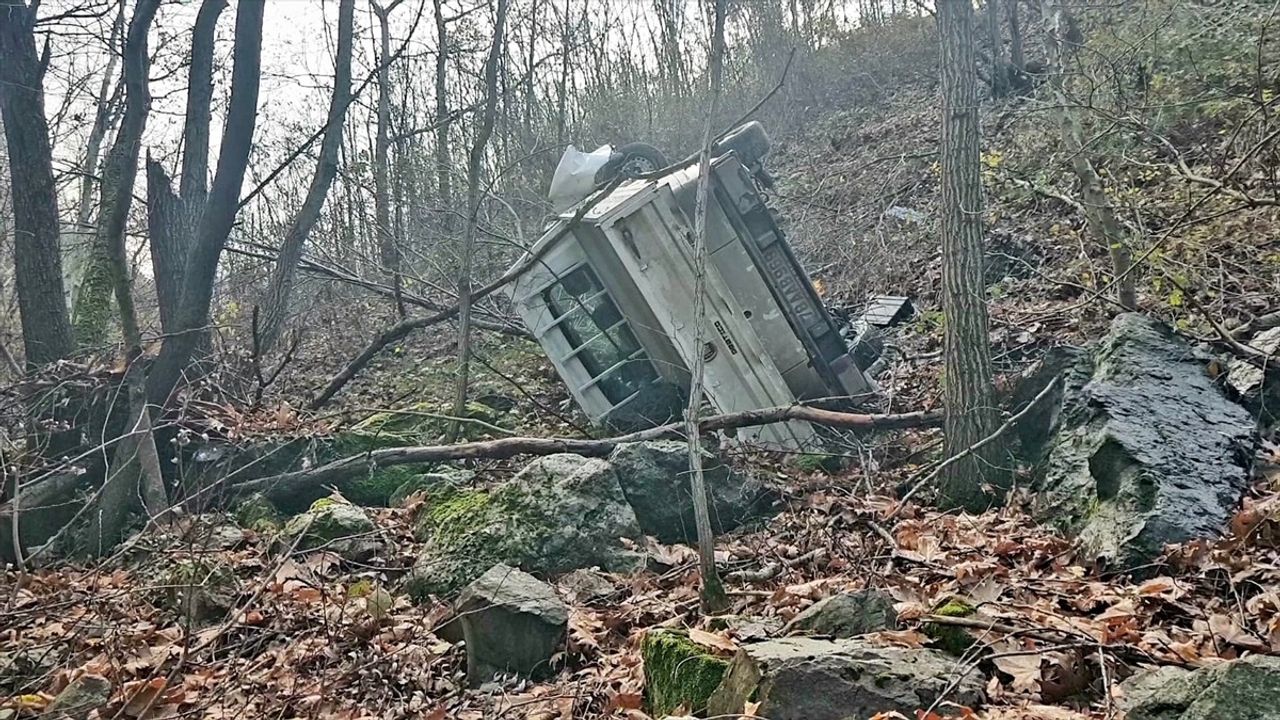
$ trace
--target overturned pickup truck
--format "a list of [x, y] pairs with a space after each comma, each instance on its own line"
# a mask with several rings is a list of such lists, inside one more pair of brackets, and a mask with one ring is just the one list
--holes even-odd
[[[553, 182], [553, 199], [563, 211], [519, 265], [529, 265], [511, 286], [512, 301], [527, 327], [546, 351], [577, 403], [594, 421], [624, 428], [663, 423], [679, 415], [696, 354], [705, 358], [705, 396], [717, 411], [726, 413], [792, 404], [799, 400], [863, 396], [875, 390], [854, 356], [852, 343], [825, 308], [776, 223], [760, 189], [772, 183], [762, 163], [770, 145], [759, 123], [748, 123], [717, 143], [713, 152], [707, 226], [706, 324], [702, 345], [695, 338], [694, 291], [696, 279], [693, 236], [698, 168], [695, 156], [670, 167], [653, 148], [631, 146], [585, 154], [569, 148]], [[814, 430], [808, 423], [793, 421], [739, 432], [738, 438], [775, 448], [796, 449], [817, 445]]]

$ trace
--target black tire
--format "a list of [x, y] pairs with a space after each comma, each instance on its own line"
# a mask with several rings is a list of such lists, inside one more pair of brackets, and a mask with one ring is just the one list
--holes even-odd
[[633, 142], [617, 148], [610, 160], [597, 174], [597, 183], [602, 184], [618, 177], [631, 178], [658, 171], [668, 166], [668, 162], [664, 154], [656, 148], [645, 143]]

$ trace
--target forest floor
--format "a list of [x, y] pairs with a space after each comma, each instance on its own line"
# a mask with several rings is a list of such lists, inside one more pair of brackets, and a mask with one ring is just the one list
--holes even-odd
[[[616, 590], [600, 603], [571, 602], [570, 636], [552, 681], [512, 682], [480, 691], [464, 687], [464, 651], [435, 633], [449, 614], [448, 604], [413, 605], [396, 584], [417, 555], [410, 507], [370, 510], [389, 548], [367, 565], [354, 565], [326, 552], [280, 553], [269, 537], [250, 530], [227, 531], [224, 515], [194, 516], [136, 537], [105, 562], [5, 574], [0, 593], [0, 697], [20, 717], [36, 714], [77, 675], [99, 673], [113, 681], [112, 698], [99, 717], [518, 718], [645, 718], [639, 638], [650, 627], [693, 627], [707, 650], [725, 654], [834, 591], [868, 587], [884, 589], [896, 599], [903, 629], [877, 633], [877, 643], [932, 647], [920, 618], [956, 595], [966, 598], [990, 628], [976, 637], [981, 652], [954, 658], [958, 670], [984, 674], [989, 703], [980, 709], [935, 708], [986, 720], [1117, 718], [1118, 683], [1143, 664], [1197, 665], [1247, 652], [1280, 654], [1280, 446], [1264, 442], [1257, 456], [1253, 488], [1224, 538], [1170, 549], [1165, 562], [1142, 579], [1103, 572], [1030, 514], [1027, 495], [1017, 493], [1006, 507], [977, 515], [941, 512], [896, 498], [928, 471], [939, 447], [936, 430], [882, 435], [852, 447], [845, 469], [827, 473], [781, 457], [751, 458], [757, 472], [769, 472], [783, 488], [781, 512], [766, 522], [720, 538], [718, 553], [732, 597], [735, 623], [699, 614], [695, 551], [684, 545], [649, 544], [650, 571], [610, 579]], [[911, 294], [919, 312], [895, 337], [901, 357], [885, 378], [883, 411], [939, 408], [941, 314], [937, 307], [940, 272], [935, 231], [937, 104], [932, 90], [920, 88], [895, 94], [876, 110], [836, 114], [779, 141], [772, 161], [782, 182], [774, 199], [803, 258], [832, 304], [855, 309], [871, 293]], [[1080, 345], [1100, 335], [1114, 309], [1098, 296], [1106, 253], [1088, 245], [1081, 217], [1045, 189], [1025, 185], [1048, 140], [1033, 114], [1014, 100], [986, 115], [988, 275], [995, 360], [1003, 384], [1056, 344]], [[1159, 256], [1165, 267], [1224, 269], [1230, 288], [1185, 298], [1161, 271], [1143, 274], [1143, 310], [1168, 321], [1193, 340], [1212, 336], [1203, 314], [1238, 322], [1273, 299], [1277, 260], [1275, 208], [1249, 208], [1215, 216], [1213, 201], [1192, 235], [1168, 243]], [[398, 344], [346, 390], [334, 415], [306, 426], [320, 432], [378, 411], [446, 397], [451, 368], [450, 335], [443, 328]], [[218, 418], [240, 440], [298, 431], [296, 412], [311, 384], [335, 371], [375, 330], [380, 316], [345, 305], [314, 317], [318, 329], [263, 410]], [[547, 361], [526, 341], [487, 337], [480, 344], [479, 383], [516, 399], [514, 432], [570, 436], [579, 423]], [[234, 568], [235, 607], [219, 619], [197, 624], [173, 609], [160, 565], [190, 561]], [[1187, 202], [1187, 187], [1165, 170], [1156, 171], [1139, 202], [1148, 214], [1175, 219]], [[506, 476], [510, 464], [477, 467], [482, 478]]]

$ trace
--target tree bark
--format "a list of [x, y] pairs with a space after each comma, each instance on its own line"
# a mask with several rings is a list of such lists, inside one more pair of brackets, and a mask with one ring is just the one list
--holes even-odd
[[60, 245], [57, 190], [53, 175], [51, 150], [43, 96], [43, 70], [34, 39], [35, 10], [23, 0], [0, 0], [0, 111], [6, 137], [14, 213], [15, 279], [27, 369], [34, 369], [69, 355], [74, 346], [64, 287]]
[[[449, 123], [442, 123], [436, 128], [435, 149], [438, 200], [441, 214], [440, 228], [445, 236], [450, 235], [453, 227], [452, 212], [452, 162], [449, 141]], [[435, 69], [435, 111], [437, 120], [447, 117], [449, 112], [447, 79], [448, 41], [447, 19], [444, 14], [443, 0], [434, 0], [434, 16], [437, 38], [437, 49]]]
[[260, 352], [269, 352], [278, 340], [287, 317], [294, 278], [308, 237], [318, 220], [338, 168], [338, 157], [346, 112], [351, 100], [351, 64], [353, 40], [354, 0], [340, 0], [339, 7], [338, 40], [335, 64], [335, 80], [319, 156], [307, 195], [292, 221], [283, 241], [261, 306], [263, 310], [258, 341]]
[[1131, 271], [1132, 259], [1128, 235], [1118, 218], [1106, 190], [1104, 181], [1096, 169], [1093, 156], [1086, 144], [1083, 125], [1078, 107], [1067, 97], [1065, 63], [1069, 45], [1080, 46], [1082, 41], [1070, 39], [1079, 36], [1064, 5], [1057, 0], [1045, 0], [1045, 17], [1050, 26], [1052, 73], [1051, 85], [1054, 91], [1057, 108], [1056, 113], [1065, 150], [1070, 154], [1073, 171], [1080, 185], [1087, 225], [1096, 242], [1106, 249], [1111, 261], [1118, 303], [1127, 310], [1134, 311], [1138, 308], [1135, 280]]
[[[473, 292], [471, 276], [481, 202], [481, 176], [486, 149], [494, 128], [497, 108], [498, 73], [503, 51], [503, 38], [509, 0], [498, 0], [491, 48], [485, 64], [485, 105], [468, 158], [468, 221], [460, 251], [461, 265], [458, 287], [458, 364], [453, 411], [454, 418], [466, 417], [471, 352], [470, 345]], [[449, 439], [456, 438], [459, 427], [458, 421], [450, 424]]]
[[178, 195], [173, 192], [170, 179], [161, 165], [147, 158], [148, 232], [162, 328], [167, 335], [179, 332], [177, 316], [185, 283], [186, 261], [199, 226], [207, 194], [214, 54], [217, 22], [227, 4], [226, 0], [202, 0], [192, 33], [191, 63], [188, 74], [182, 153]]
[[[974, 11], [970, 0], [938, 0], [937, 14], [941, 47], [940, 71], [943, 107], [941, 157], [942, 207], [942, 243], [945, 377], [944, 390], [946, 410], [944, 454], [948, 458], [968, 449], [994, 432], [997, 424], [983, 268], [983, 206], [980, 170], [979, 112], [973, 38]], [[997, 443], [990, 443], [948, 467], [941, 477], [941, 499], [946, 505], [981, 511], [1000, 499], [989, 488], [999, 489], [1006, 484], [1006, 474], [999, 469], [1002, 453]]]
[[126, 366], [124, 382], [130, 406], [129, 436], [115, 452], [94, 512], [90, 513], [88, 537], [96, 554], [101, 554], [121, 537], [128, 518], [135, 511], [139, 497], [153, 517], [162, 515], [168, 505], [154, 439], [142, 365], [142, 338], [133, 301], [125, 229], [132, 198], [142, 136], [150, 108], [148, 34], [161, 0], [138, 0], [128, 31], [123, 55], [126, 92], [125, 108], [117, 136], [104, 164], [99, 215], [95, 245], [106, 251], [106, 268], [113, 286], [126, 346]]
[[[117, 81], [116, 72], [118, 55], [115, 51], [120, 42], [120, 36], [124, 32], [125, 6], [121, 3], [108, 40], [109, 57], [99, 87], [93, 124], [86, 142], [84, 159], [79, 180], [75, 240], [70, 248], [64, 244], [66, 283], [70, 295], [71, 319], [78, 343], [83, 345], [80, 303], [84, 283], [97, 262], [93, 240], [96, 235], [93, 223], [94, 191], [98, 177], [102, 145], [114, 121], [123, 88], [123, 80]], [[104, 296], [97, 305], [105, 305], [110, 301]]]
[[[702, 347], [706, 336], [706, 329], [707, 220], [710, 185], [711, 150], [720, 102], [725, 43], [724, 36], [726, 0], [714, 0], [709, 63], [709, 99], [700, 151], [698, 183], [696, 187], [694, 249], [695, 280], [694, 299], [694, 347]], [[700, 414], [704, 400], [703, 389], [705, 353], [695, 352], [685, 419], [690, 467], [690, 482], [698, 540], [702, 606], [708, 614], [721, 614], [729, 608], [729, 602], [715, 564], [714, 551], [714, 535], [709, 516], [709, 505], [703, 470]]]
[[175, 330], [166, 338], [148, 379], [148, 397], [153, 404], [164, 406], [189, 363], [207, 325], [219, 258], [232, 226], [238, 207], [238, 198], [247, 164], [256, 122], [259, 87], [264, 0], [241, 0], [237, 7], [231, 92], [216, 172], [183, 273], [183, 291], [175, 316]]
[[390, 203], [389, 161], [390, 143], [390, 40], [389, 15], [403, 0], [393, 0], [385, 8], [376, 2], [369, 3], [379, 22], [378, 94], [376, 109], [376, 128], [374, 162], [374, 185], [375, 217], [378, 252], [382, 270], [390, 279], [397, 292], [397, 309], [399, 317], [404, 318], [404, 305], [398, 299], [402, 281], [402, 254], [392, 229]]

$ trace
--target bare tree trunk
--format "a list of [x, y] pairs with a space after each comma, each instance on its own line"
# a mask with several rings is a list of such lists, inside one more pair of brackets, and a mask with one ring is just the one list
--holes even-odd
[[7, 144], [14, 218], [15, 254], [15, 278], [27, 368], [33, 369], [67, 356], [74, 347], [64, 288], [60, 246], [57, 190], [53, 175], [50, 143], [43, 99], [43, 66], [36, 50], [34, 34], [35, 12], [24, 0], [0, 0], [0, 110]]
[[346, 112], [351, 100], [351, 64], [353, 41], [354, 0], [340, 0], [339, 7], [338, 39], [335, 63], [335, 79], [325, 128], [318, 160], [307, 195], [292, 221], [283, 241], [261, 306], [263, 310], [258, 339], [260, 352], [269, 352], [279, 338], [287, 316], [294, 277], [308, 237], [318, 220], [338, 168], [338, 156]]
[[207, 194], [211, 112], [216, 26], [228, 0], [203, 0], [192, 33], [191, 63], [188, 75], [179, 194], [173, 192], [169, 178], [162, 167], [148, 158], [147, 165], [148, 209], [148, 232], [162, 328], [167, 335], [178, 332], [178, 312], [185, 283], [186, 260], [200, 222]]
[[1002, 98], [1007, 92], [1008, 82], [1007, 67], [1000, 24], [999, 0], [986, 0], [986, 7], [985, 11], [991, 56], [990, 63], [992, 98]]
[[[451, 168], [452, 162], [449, 141], [449, 123], [442, 123], [436, 129], [435, 146], [438, 201], [440, 206], [441, 220], [440, 227], [446, 236], [451, 234], [453, 225], [452, 214], [452, 197]], [[435, 106], [436, 120], [440, 121], [447, 117], [449, 112], [447, 79], [448, 39], [447, 19], [444, 14], [443, 0], [434, 0], [434, 15], [437, 37], [437, 51], [435, 69]]]
[[[458, 287], [459, 324], [458, 337], [458, 364], [453, 413], [454, 418], [465, 418], [471, 356], [472, 268], [481, 202], [481, 176], [487, 146], [495, 125], [498, 96], [498, 74], [503, 52], [503, 38], [509, 0], [498, 0], [495, 19], [492, 44], [484, 69], [485, 103], [479, 125], [469, 154], [468, 169], [468, 220], [460, 253], [461, 265]], [[459, 423], [455, 420], [450, 424], [449, 435], [451, 440], [457, 437]]]
[[94, 231], [93, 220], [95, 182], [98, 174], [103, 142], [112, 125], [123, 88], [123, 81], [116, 78], [118, 55], [115, 51], [120, 42], [120, 36], [124, 32], [125, 8], [122, 2], [108, 40], [109, 56], [99, 87], [96, 103], [94, 121], [87, 139], [79, 181], [75, 243], [69, 248], [64, 243], [66, 282], [72, 313], [73, 326], [77, 325], [76, 309], [81, 287], [92, 258]]
[[237, 7], [231, 92], [215, 177], [183, 272], [183, 293], [175, 314], [175, 330], [165, 341], [148, 379], [148, 397], [153, 404], [164, 405], [190, 362], [208, 321], [218, 262], [238, 209], [238, 198], [247, 165], [257, 116], [264, 0], [241, 0]]
[[[942, 216], [943, 308], [946, 317], [944, 341], [945, 363], [944, 392], [946, 411], [944, 455], [948, 458], [960, 454], [992, 434], [997, 427], [983, 265], [983, 204], [980, 171], [979, 112], [973, 38], [974, 11], [970, 0], [938, 0], [937, 14], [941, 46], [940, 70], [943, 105], [941, 160]], [[1000, 488], [1006, 479], [999, 469], [1002, 453], [997, 443], [990, 443], [947, 467], [941, 477], [941, 494], [944, 504], [982, 511], [1000, 499], [987, 488]]]
[[121, 537], [127, 519], [141, 498], [152, 518], [162, 515], [168, 505], [153, 435], [142, 366], [142, 338], [133, 301], [125, 237], [125, 228], [132, 199], [142, 135], [150, 107], [148, 33], [161, 0], [139, 0], [130, 23], [123, 55], [126, 92], [125, 110], [117, 136], [105, 162], [101, 187], [100, 211], [95, 245], [107, 251], [107, 265], [114, 288], [126, 345], [125, 385], [130, 407], [129, 435], [117, 449], [90, 519], [88, 536], [94, 552], [99, 554]]
[[[695, 337], [694, 347], [702, 348], [706, 334], [705, 302], [707, 262], [707, 219], [710, 188], [710, 163], [714, 129], [720, 104], [723, 65], [726, 0], [715, 0], [709, 63], [710, 95], [699, 160], [699, 172], [696, 196], [694, 249], [695, 261], [695, 289], [694, 293]], [[696, 351], [692, 368], [688, 403], [685, 416], [690, 468], [690, 479], [699, 549], [699, 562], [702, 585], [701, 598], [704, 609], [710, 614], [719, 614], [728, 609], [729, 602], [715, 565], [713, 532], [709, 517], [708, 499], [703, 470], [700, 419], [703, 397], [704, 354]]]
[[1020, 0], [1007, 0], [1007, 10], [1010, 40], [1010, 63], [1013, 69], [1021, 76], [1026, 70], [1026, 66], [1023, 35], [1019, 9]]
[[1087, 224], [1096, 241], [1106, 249], [1110, 257], [1118, 302], [1126, 310], [1137, 310], [1137, 300], [1135, 280], [1131, 271], [1132, 259], [1128, 236], [1106, 192], [1104, 181], [1095, 168], [1092, 154], [1086, 146], [1084, 128], [1077, 108], [1069, 99], [1066, 90], [1065, 67], [1068, 45], [1080, 46], [1079, 32], [1063, 4], [1057, 0], [1045, 0], [1045, 17], [1049, 24], [1052, 66], [1051, 85], [1054, 89], [1057, 119], [1066, 152], [1070, 154], [1072, 167], [1080, 185]]
[[389, 166], [390, 132], [390, 42], [389, 15], [403, 0], [393, 0], [385, 8], [376, 2], [369, 3], [379, 22], [378, 96], [376, 110], [376, 132], [374, 162], [375, 208], [375, 217], [379, 256], [383, 271], [389, 276], [396, 291], [397, 311], [400, 318], [405, 317], [405, 306], [400, 297], [402, 278], [402, 256], [391, 225]]

